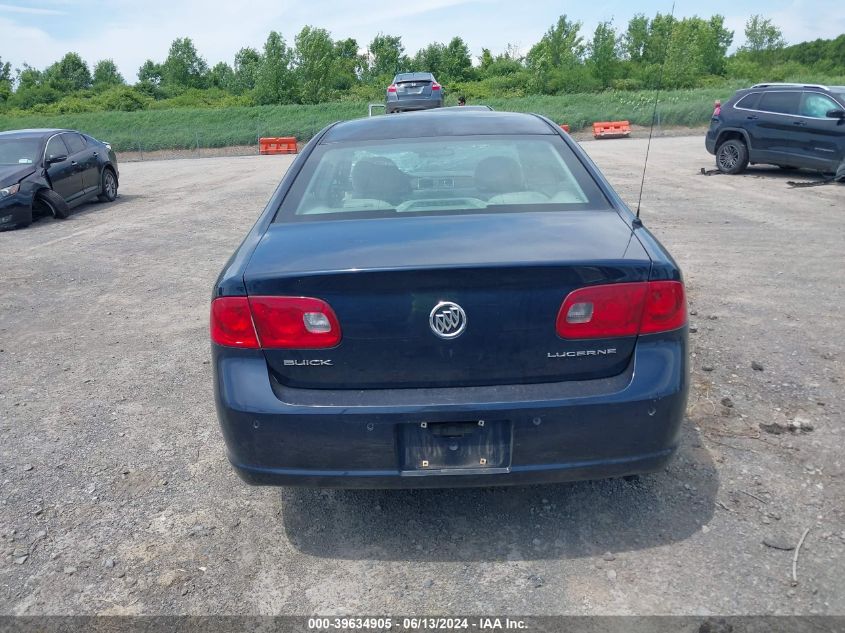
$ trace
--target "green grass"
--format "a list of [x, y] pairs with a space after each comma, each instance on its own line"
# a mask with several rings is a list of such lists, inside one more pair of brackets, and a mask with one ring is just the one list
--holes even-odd
[[[573, 131], [590, 126], [594, 121], [627, 120], [633, 124], [649, 125], [653, 116], [655, 91], [611, 92], [548, 96], [538, 95], [507, 99], [492, 99], [487, 103], [498, 110], [507, 110], [523, 112], [534, 112], [545, 115], [556, 122], [569, 124]], [[658, 108], [659, 122], [664, 125], [696, 126], [706, 124], [712, 116], [714, 100], [718, 99], [727, 100], [736, 89], [730, 87], [672, 91], [660, 93]]]
[[[119, 151], [144, 151], [256, 144], [259, 136], [294, 136], [304, 142], [330, 122], [367, 116], [367, 102], [341, 101], [323, 104], [218, 108], [185, 108], [128, 112], [101, 112], [61, 115], [0, 115], [0, 130], [40, 127], [56, 127], [77, 129], [109, 142]], [[651, 120], [655, 93], [650, 91], [638, 91], [490, 99], [483, 102], [500, 111], [533, 112], [546, 115], [556, 122], [569, 124], [574, 132], [599, 120], [629, 120], [632, 124], [648, 125]], [[711, 116], [715, 99], [728, 99], [736, 86], [664, 92], [660, 94], [659, 116], [661, 125], [696, 126], [706, 124]]]
[[311, 106], [298, 105], [220, 108], [185, 108], [128, 112], [101, 112], [61, 115], [44, 115], [0, 116], [0, 130], [40, 127], [52, 127], [76, 129], [110, 142], [117, 151], [149, 150], [203, 147], [222, 147], [257, 143], [259, 136], [295, 136], [300, 140], [307, 140], [330, 122], [367, 115], [366, 104], [339, 102]]

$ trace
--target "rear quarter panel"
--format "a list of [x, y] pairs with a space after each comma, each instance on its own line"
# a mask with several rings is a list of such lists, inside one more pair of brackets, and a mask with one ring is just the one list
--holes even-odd
[[283, 200], [300, 171], [315, 147], [320, 141], [324, 135], [332, 126], [330, 125], [313, 137], [294, 161], [273, 193], [265, 208], [252, 228], [224, 266], [215, 283], [211, 299], [222, 296], [246, 296], [246, 287], [244, 283], [244, 272], [256, 247], [272, 222]]

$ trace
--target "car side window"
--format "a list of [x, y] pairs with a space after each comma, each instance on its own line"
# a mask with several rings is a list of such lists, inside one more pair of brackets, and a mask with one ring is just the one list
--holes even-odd
[[760, 96], [760, 93], [753, 93], [746, 95], [739, 100], [734, 107], [738, 108], [751, 109], [755, 109], [757, 108]]
[[758, 109], [767, 112], [794, 115], [798, 114], [801, 97], [801, 92], [793, 91], [771, 91], [763, 94]]
[[86, 148], [86, 143], [80, 134], [73, 133], [67, 133], [61, 135], [71, 154], [75, 154], [82, 151]]
[[55, 135], [48, 142], [45, 153], [45, 157], [47, 160], [60, 156], [68, 156], [70, 153], [66, 145], [62, 139], [61, 135]]
[[827, 118], [827, 112], [836, 109], [840, 109], [839, 105], [828, 97], [822, 94], [813, 92], [804, 92], [803, 98], [799, 114], [802, 116], [816, 118]]

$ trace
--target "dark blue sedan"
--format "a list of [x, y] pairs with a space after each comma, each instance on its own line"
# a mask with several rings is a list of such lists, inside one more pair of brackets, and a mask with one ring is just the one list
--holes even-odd
[[579, 146], [550, 121], [536, 115], [458, 110], [450, 113], [414, 113], [399, 117], [376, 117], [331, 125], [313, 138], [292, 165], [258, 221], [218, 277], [210, 308], [216, 406], [232, 465], [247, 482], [257, 484], [379, 488], [473, 486], [578, 480], [644, 473], [661, 469], [676, 449], [688, 391], [686, 302], [681, 272], [669, 254], [635, 218]]

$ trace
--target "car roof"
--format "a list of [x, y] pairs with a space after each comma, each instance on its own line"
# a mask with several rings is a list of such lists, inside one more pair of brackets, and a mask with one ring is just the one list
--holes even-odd
[[818, 84], [806, 83], [774, 82], [772, 83], [759, 83], [744, 89], [747, 91], [783, 91], [810, 90], [817, 90], [834, 92], [838, 90], [838, 86], [830, 86]]
[[343, 122], [333, 125], [322, 138], [321, 143], [328, 143], [352, 141], [385, 140], [389, 139], [484, 135], [553, 135], [558, 134], [545, 120], [534, 114], [472, 110], [456, 108], [445, 115], [434, 110], [403, 113], [364, 118]]
[[731, 99], [731, 103], [735, 103], [748, 94], [769, 92], [792, 91], [800, 91], [815, 90], [825, 92], [839, 97], [840, 99], [845, 97], [845, 86], [826, 86], [813, 84], [783, 83], [774, 83], [770, 84], [757, 84], [753, 86], [737, 90]]
[[39, 138], [62, 132], [70, 132], [73, 130], [64, 129], [42, 128], [37, 128], [33, 129], [9, 130], [0, 132], [0, 137], [29, 138]]

